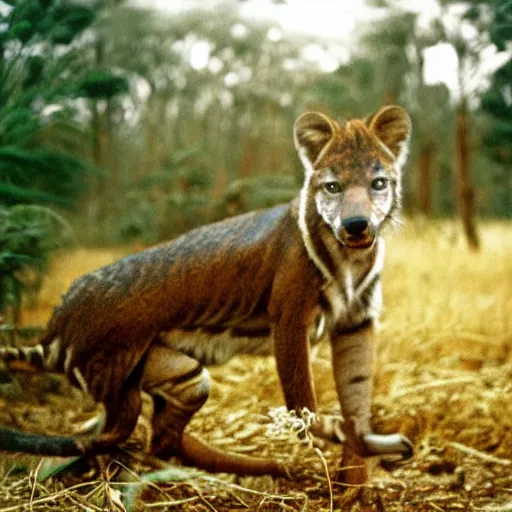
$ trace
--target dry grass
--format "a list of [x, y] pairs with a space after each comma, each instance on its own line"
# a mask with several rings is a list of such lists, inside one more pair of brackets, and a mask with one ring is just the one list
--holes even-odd
[[[374, 404], [375, 424], [381, 432], [402, 431], [414, 441], [417, 455], [407, 463], [374, 463], [372, 487], [381, 500], [374, 510], [405, 511], [471, 510], [494, 511], [512, 510], [512, 223], [482, 223], [483, 250], [477, 254], [468, 253], [455, 224], [409, 222], [401, 233], [393, 235], [389, 241], [384, 283], [386, 308], [381, 331]], [[295, 480], [260, 478], [213, 477], [180, 473], [177, 468], [143, 477], [145, 469], [141, 462], [113, 462], [110, 467], [111, 483], [95, 474], [50, 479], [42, 485], [33, 478], [39, 459], [29, 459], [32, 475], [8, 475], [8, 471], [19, 458], [4, 458], [4, 478], [0, 491], [0, 512], [11, 510], [87, 510], [120, 509], [119, 488], [134, 499], [139, 510], [297, 510], [320, 511], [334, 509], [349, 511], [348, 496], [334, 481], [331, 496], [324, 462], [332, 473], [339, 458], [340, 448], [329, 443], [321, 453], [290, 435], [270, 436], [268, 410], [283, 403], [272, 359], [242, 357], [212, 371], [215, 382], [211, 398], [190, 425], [193, 432], [212, 444], [233, 451], [278, 457], [303, 468], [303, 476]], [[90, 404], [77, 403], [77, 393], [61, 386], [58, 393], [46, 383], [45, 393], [37, 397], [45, 404], [3, 400], [0, 417], [6, 422], [58, 431], [71, 427], [92, 411]], [[119, 251], [79, 251], [59, 257], [42, 293], [40, 307], [25, 312], [25, 323], [43, 323], [51, 308], [74, 277], [94, 267], [114, 260]], [[336, 399], [331, 378], [328, 347], [324, 346], [316, 353], [314, 365], [319, 402], [325, 412], [336, 412]], [[129, 492], [118, 482], [132, 480]], [[33, 376], [23, 384], [30, 387]]]

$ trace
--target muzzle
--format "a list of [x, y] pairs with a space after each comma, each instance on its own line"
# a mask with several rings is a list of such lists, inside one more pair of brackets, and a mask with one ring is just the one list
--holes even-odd
[[376, 234], [375, 229], [368, 218], [360, 216], [355, 216], [343, 220], [337, 234], [337, 237], [341, 243], [350, 248], [360, 249], [369, 248], [374, 243]]

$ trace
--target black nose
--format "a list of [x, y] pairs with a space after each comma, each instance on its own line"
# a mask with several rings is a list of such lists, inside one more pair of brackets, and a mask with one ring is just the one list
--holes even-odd
[[342, 224], [344, 228], [349, 235], [355, 236], [359, 236], [363, 234], [367, 229], [369, 224], [367, 219], [363, 217], [352, 217], [343, 221]]

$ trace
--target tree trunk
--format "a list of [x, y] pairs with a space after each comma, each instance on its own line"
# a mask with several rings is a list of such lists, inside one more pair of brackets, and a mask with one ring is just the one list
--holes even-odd
[[458, 197], [459, 210], [464, 230], [470, 250], [478, 250], [480, 245], [475, 222], [474, 207], [475, 193], [470, 181], [469, 168], [469, 128], [467, 103], [463, 98], [457, 112], [456, 133], [456, 174]]
[[255, 165], [257, 162], [259, 146], [260, 146], [258, 138], [248, 133], [247, 133], [244, 138], [242, 145], [242, 152], [240, 160], [239, 175], [240, 178], [247, 178], [254, 175], [256, 170]]
[[[91, 123], [91, 128], [93, 136], [93, 160], [95, 167], [104, 169], [104, 144], [103, 121], [103, 115], [100, 108], [99, 100], [95, 99], [90, 99], [90, 107], [92, 112]], [[89, 233], [99, 234], [99, 223], [102, 216], [103, 208], [103, 200], [105, 185], [105, 180], [103, 176], [95, 176], [91, 190], [87, 216]], [[95, 65], [99, 67], [103, 64], [104, 56], [104, 42], [102, 38], [98, 36], [95, 43]]]
[[433, 146], [430, 144], [426, 144], [420, 149], [419, 162], [419, 185], [418, 196], [420, 211], [422, 214], [428, 217], [432, 215], [432, 184], [433, 174], [432, 170], [433, 152]]
[[117, 194], [120, 193], [121, 181], [119, 174], [117, 155], [117, 148], [115, 142], [115, 128], [116, 124], [114, 120], [115, 102], [114, 98], [108, 98], [107, 101], [105, 115], [105, 137], [106, 155], [108, 158], [108, 165], [111, 189]]

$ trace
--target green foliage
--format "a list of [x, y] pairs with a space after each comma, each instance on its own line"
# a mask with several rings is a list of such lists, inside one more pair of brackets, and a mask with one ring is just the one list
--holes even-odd
[[254, 210], [271, 207], [281, 203], [287, 202], [294, 198], [298, 193], [300, 189], [300, 185], [295, 176], [289, 175], [278, 176], [274, 175], [263, 175], [258, 177], [236, 180], [229, 184], [217, 208], [217, 215], [221, 218], [239, 214]]
[[43, 204], [47, 203], [52, 204], [62, 204], [62, 206], [69, 206], [68, 202], [54, 195], [45, 193], [40, 191], [18, 186], [11, 184], [0, 184], [0, 204], [8, 205], [23, 204]]
[[122, 77], [113, 75], [110, 71], [98, 69], [87, 72], [78, 82], [75, 86], [75, 95], [94, 99], [109, 99], [119, 94], [129, 93], [129, 86], [127, 80]]
[[50, 9], [47, 15], [40, 23], [39, 27], [42, 33], [47, 33], [52, 43], [68, 45], [84, 30], [90, 26], [96, 17], [96, 13], [93, 9], [83, 6], [72, 4], [59, 3], [55, 2], [52, 9]]
[[32, 40], [47, 41], [57, 44], [69, 45], [83, 30], [89, 27], [94, 20], [96, 15], [94, 9], [79, 5], [60, 1], [21, 0], [14, 3], [11, 11], [4, 19], [9, 25], [8, 29], [3, 35], [3, 41], [18, 41], [25, 44]]
[[[96, 10], [87, 6], [59, 0], [21, 0], [14, 3], [12, 8], [0, 21], [5, 27], [1, 34], [0, 47], [2, 58], [0, 69], [0, 203], [15, 204], [26, 201], [48, 203], [69, 207], [73, 205], [86, 184], [85, 174], [95, 169], [86, 159], [88, 143], [86, 132], [78, 120], [78, 105], [71, 102], [74, 97], [107, 98], [127, 90], [126, 80], [106, 71], [89, 71], [82, 50], [78, 44], [80, 34], [92, 24], [96, 17]], [[65, 147], [61, 144], [65, 137], [67, 141]]]
[[[6, 195], [4, 203], [15, 204], [22, 202], [50, 202], [69, 207], [73, 204], [73, 200], [84, 185], [83, 169], [89, 166], [81, 159], [73, 155], [46, 149], [30, 148], [21, 148], [14, 145], [0, 147], [0, 173], [6, 183], [4, 185], [0, 184], [0, 192]], [[9, 198], [8, 191], [20, 191], [25, 190], [27, 195], [16, 193]]]
[[97, 10], [93, 7], [66, 0], [19, 0], [11, 3], [12, 8], [1, 16], [0, 51], [2, 56], [0, 69], [0, 314], [5, 314], [12, 323], [16, 323], [23, 298], [38, 288], [51, 252], [69, 240], [71, 230], [64, 220], [53, 211], [37, 205], [47, 204], [71, 209], [75, 205], [79, 196], [86, 188], [91, 175], [98, 174], [98, 169], [88, 160], [89, 144], [87, 131], [80, 119], [84, 107], [77, 102], [76, 98], [100, 100], [108, 99], [128, 89], [126, 80], [106, 70], [95, 70], [88, 59], [87, 45], [80, 36], [97, 18]]
[[23, 296], [27, 294], [38, 290], [48, 262], [48, 258], [53, 250], [68, 245], [72, 240], [72, 230], [64, 219], [48, 208], [37, 206], [25, 206], [19, 205], [10, 208], [0, 207], [0, 315], [5, 315], [8, 323], [17, 324]]
[[170, 156], [162, 169], [148, 173], [139, 180], [127, 186], [117, 201], [117, 211], [106, 221], [110, 224], [111, 236], [117, 232], [116, 238], [120, 241], [139, 240], [146, 244], [151, 244], [163, 239], [172, 237], [182, 232], [207, 222], [212, 218], [212, 209], [215, 203], [209, 194], [211, 179], [201, 160], [201, 149], [197, 146], [192, 146]]

